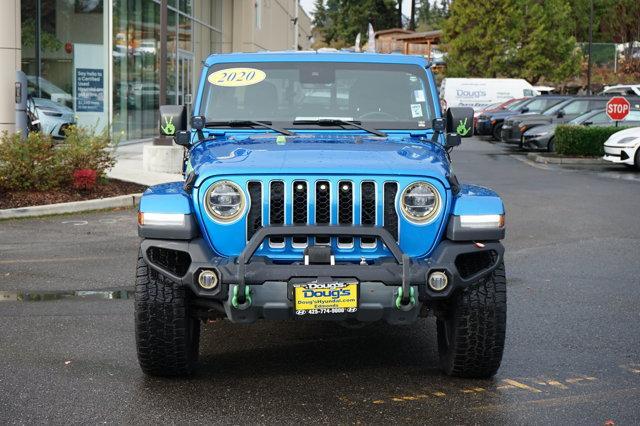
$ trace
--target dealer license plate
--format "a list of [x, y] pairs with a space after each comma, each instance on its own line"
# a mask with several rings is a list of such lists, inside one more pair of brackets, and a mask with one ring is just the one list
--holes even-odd
[[339, 282], [321, 283], [313, 282], [301, 284], [294, 285], [294, 303], [296, 315], [338, 314], [356, 312], [358, 308], [358, 285], [357, 281], [348, 281], [344, 282]]

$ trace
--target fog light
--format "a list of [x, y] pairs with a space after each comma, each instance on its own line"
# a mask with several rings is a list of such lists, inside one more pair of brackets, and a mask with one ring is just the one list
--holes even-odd
[[213, 271], [209, 270], [203, 270], [198, 277], [198, 282], [201, 288], [208, 290], [214, 289], [218, 284], [218, 278], [217, 274]]
[[432, 290], [437, 291], [442, 291], [447, 287], [448, 283], [448, 277], [444, 272], [440, 271], [435, 271], [430, 274], [428, 278], [428, 285]]

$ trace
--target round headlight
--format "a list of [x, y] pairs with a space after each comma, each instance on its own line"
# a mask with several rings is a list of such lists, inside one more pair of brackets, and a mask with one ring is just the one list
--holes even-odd
[[407, 219], [417, 222], [425, 222], [431, 219], [438, 213], [440, 206], [440, 197], [438, 191], [431, 184], [424, 182], [417, 182], [408, 186], [404, 191], [401, 198], [401, 204], [402, 210]]
[[228, 222], [236, 219], [242, 212], [244, 208], [245, 200], [244, 194], [241, 188], [235, 183], [228, 181], [221, 181], [212, 185], [207, 192], [205, 198], [205, 203], [207, 211], [215, 220]]

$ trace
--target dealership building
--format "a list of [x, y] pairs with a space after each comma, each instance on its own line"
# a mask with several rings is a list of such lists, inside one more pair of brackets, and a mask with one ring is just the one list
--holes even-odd
[[[72, 109], [80, 126], [108, 127], [128, 140], [147, 138], [156, 134], [161, 88], [168, 104], [191, 104], [201, 62], [211, 53], [242, 51], [309, 49], [311, 44], [311, 22], [297, 0], [3, 0], [5, 18], [0, 32], [0, 130], [14, 131], [16, 121], [15, 100], [18, 96], [16, 70], [24, 71], [30, 97], [49, 100]], [[161, 12], [161, 5], [167, 2], [166, 17]], [[166, 36], [166, 53], [160, 48]]]

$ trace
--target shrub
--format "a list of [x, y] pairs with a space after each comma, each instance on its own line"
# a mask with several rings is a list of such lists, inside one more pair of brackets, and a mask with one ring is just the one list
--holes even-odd
[[118, 143], [112, 144], [107, 130], [97, 133], [94, 128], [71, 126], [66, 131], [67, 139], [61, 143], [55, 143], [50, 136], [36, 132], [30, 132], [27, 138], [23, 138], [18, 134], [3, 133], [0, 137], [0, 189], [9, 191], [28, 190], [44, 191], [73, 186], [87, 190], [92, 188], [97, 180], [102, 181], [107, 172], [115, 163], [115, 149]]
[[64, 180], [63, 167], [51, 136], [32, 131], [24, 140], [19, 133], [11, 134], [4, 132], [0, 137], [0, 188], [7, 190], [33, 190], [44, 191], [59, 187]]
[[63, 166], [66, 180], [68, 183], [72, 180], [74, 173], [78, 170], [94, 170], [99, 178], [104, 176], [109, 169], [115, 164], [115, 150], [117, 143], [111, 145], [111, 140], [107, 129], [99, 133], [95, 132], [95, 127], [89, 128], [74, 126], [70, 126], [65, 131], [66, 139], [59, 147], [60, 160]]
[[555, 142], [556, 152], [561, 155], [580, 156], [600, 156], [604, 155], [604, 143], [611, 135], [625, 128], [626, 127], [616, 127], [612, 126], [606, 127], [593, 127], [573, 125], [560, 125], [555, 132]]

